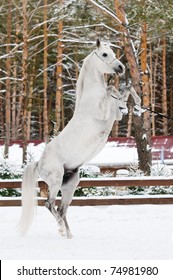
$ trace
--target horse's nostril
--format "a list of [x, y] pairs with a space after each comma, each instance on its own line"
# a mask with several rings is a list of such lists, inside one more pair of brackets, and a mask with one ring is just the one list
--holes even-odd
[[123, 68], [120, 64], [118, 68], [120, 72], [123, 72]]
[[121, 74], [125, 71], [124, 70], [123, 66], [119, 64], [115, 69], [115, 71], [118, 75], [118, 73]]

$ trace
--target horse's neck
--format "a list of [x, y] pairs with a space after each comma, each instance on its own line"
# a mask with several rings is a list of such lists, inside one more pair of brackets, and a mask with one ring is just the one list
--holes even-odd
[[106, 88], [103, 75], [99, 73], [99, 71], [95, 68], [94, 64], [94, 60], [93, 53], [91, 53], [85, 60], [81, 69], [77, 83], [76, 94], [76, 109], [79, 105], [79, 102], [81, 105], [81, 100], [85, 101], [87, 98], [87, 102], [92, 102], [93, 99], [97, 100], [98, 99], [102, 97], [100, 93], [105, 92]]

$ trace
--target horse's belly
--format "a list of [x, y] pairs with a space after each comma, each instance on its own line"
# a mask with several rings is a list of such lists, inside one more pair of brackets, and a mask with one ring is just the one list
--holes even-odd
[[108, 125], [107, 123], [104, 125], [98, 125], [100, 126], [92, 124], [88, 129], [85, 125], [80, 131], [80, 132], [74, 129], [72, 134], [71, 136], [67, 134], [65, 138], [65, 134], [62, 140], [61, 141], [61, 146], [62, 150], [61, 151], [64, 156], [65, 165], [67, 169], [72, 169], [77, 167], [91, 160], [104, 146], [106, 142], [110, 132], [112, 125]]
[[71, 121], [60, 134], [56, 137], [48, 144], [43, 153], [41, 161], [41, 165], [45, 167], [46, 169], [51, 170], [61, 165], [66, 169], [74, 169], [91, 160], [104, 146], [106, 142], [110, 132], [113, 124], [113, 120], [103, 121], [102, 122], [93, 120], [88, 118], [87, 121], [82, 119], [75, 122], [75, 120]]

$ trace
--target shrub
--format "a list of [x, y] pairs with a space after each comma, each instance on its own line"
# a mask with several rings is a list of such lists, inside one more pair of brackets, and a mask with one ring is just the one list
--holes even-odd
[[[23, 167], [18, 167], [13, 165], [8, 162], [8, 160], [4, 160], [4, 162], [0, 164], [0, 179], [4, 179], [2, 180], [9, 179], [20, 179], [22, 176], [23, 171]], [[18, 190], [14, 189], [9, 189], [3, 188], [5, 189], [0, 189], [0, 196], [12, 197], [16, 197], [21, 196], [21, 194]]]

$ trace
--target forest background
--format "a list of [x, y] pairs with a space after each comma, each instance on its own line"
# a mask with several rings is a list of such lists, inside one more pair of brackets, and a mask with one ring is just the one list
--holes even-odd
[[9, 146], [11, 141], [21, 140], [23, 145], [23, 162], [26, 162], [27, 141], [32, 140], [42, 140], [48, 143], [52, 136], [57, 135], [65, 126], [72, 117], [75, 104], [75, 91], [76, 83], [83, 60], [95, 47], [96, 38], [111, 42], [113, 50], [126, 67], [126, 72], [123, 78], [114, 77], [111, 81], [120, 91], [127, 85], [132, 84], [142, 100], [142, 105], [154, 112], [147, 110], [141, 117], [133, 116], [132, 111], [132, 99], [128, 102], [129, 114], [123, 117], [122, 121], [115, 122], [110, 137], [124, 137], [135, 136], [139, 157], [140, 168], [149, 173], [149, 165], [151, 161], [151, 152], [149, 148], [151, 144], [151, 136], [160, 135], [173, 135], [173, 121], [161, 116], [164, 115], [173, 118], [173, 4], [172, 0], [159, 1], [155, 0], [106, 0], [102, 1], [84, 0], [38, 0], [0, 0], [0, 138], [5, 144], [4, 157], [8, 159]]

